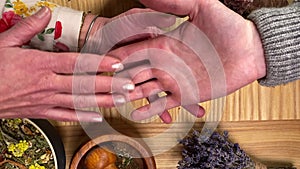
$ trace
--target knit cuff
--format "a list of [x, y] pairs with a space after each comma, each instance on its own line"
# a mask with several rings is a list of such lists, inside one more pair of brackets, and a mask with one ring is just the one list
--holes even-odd
[[264, 49], [267, 69], [267, 73], [265, 77], [258, 80], [259, 84], [266, 86], [273, 86], [287, 83], [295, 80], [300, 78], [300, 4], [299, 2], [287, 7], [281, 8], [264, 8], [254, 11], [247, 17], [254, 22], [260, 34], [262, 42]]

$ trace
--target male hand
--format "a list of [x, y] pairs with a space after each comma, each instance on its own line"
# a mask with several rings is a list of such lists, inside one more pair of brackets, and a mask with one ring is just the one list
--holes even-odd
[[[130, 100], [134, 100], [149, 97], [154, 97], [151, 103], [138, 109], [132, 113], [132, 119], [139, 120], [149, 118], [162, 112], [181, 105], [189, 109], [191, 113], [199, 116], [205, 114], [202, 107], [197, 108], [198, 103], [220, 97], [225, 96], [258, 79], [265, 76], [266, 72], [263, 49], [259, 35], [253, 23], [227, 8], [217, 0], [179, 0], [171, 1], [167, 0], [163, 1], [155, 0], [140, 0], [144, 5], [155, 10], [182, 16], [189, 16], [188, 20], [170, 33], [145, 41], [119, 48], [113, 51], [109, 52], [109, 56], [114, 56], [126, 62], [135, 62], [143, 59], [147, 59], [149, 63], [118, 73], [121, 77], [125, 74], [132, 77], [137, 86], [133, 92], [128, 95]], [[168, 94], [163, 97], [155, 97], [162, 91]]]
[[117, 69], [121, 69], [122, 65], [118, 59], [110, 57], [105, 57], [93, 54], [65, 53], [55, 53], [42, 51], [31, 49], [24, 49], [20, 47], [45, 28], [50, 20], [51, 16], [51, 11], [47, 8], [42, 8], [38, 13], [21, 21], [10, 29], [0, 34], [0, 118], [12, 118], [16, 117], [20, 118], [24, 117], [29, 118], [44, 118], [65, 121], [102, 121], [101, 115], [97, 112], [74, 110], [89, 107], [111, 107], [117, 104], [123, 104], [125, 100], [124, 96], [118, 93], [125, 92], [134, 88], [132, 82], [127, 79], [114, 79], [115, 84], [112, 88], [112, 76], [97, 75], [102, 72], [112, 72]]

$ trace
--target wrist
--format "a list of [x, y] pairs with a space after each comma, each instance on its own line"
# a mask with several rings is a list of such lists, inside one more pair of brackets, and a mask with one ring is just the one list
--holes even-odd
[[98, 30], [105, 24], [106, 19], [107, 18], [99, 17], [96, 15], [91, 14], [87, 14], [84, 19], [80, 34], [79, 39], [79, 48], [81, 49], [84, 45], [85, 42], [88, 37], [86, 36], [90, 36], [92, 35]]
[[252, 53], [254, 65], [256, 66], [256, 72], [257, 70], [256, 78], [254, 79], [259, 79], [265, 77], [266, 75], [266, 64], [265, 60], [264, 51], [262, 43], [259, 32], [258, 31], [254, 23], [250, 21], [249, 20], [250, 27], [251, 27], [253, 43], [253, 48]]

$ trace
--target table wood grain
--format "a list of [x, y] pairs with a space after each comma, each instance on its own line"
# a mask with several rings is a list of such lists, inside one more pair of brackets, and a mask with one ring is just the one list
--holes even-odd
[[[242, 149], [244, 149], [249, 156], [265, 164], [271, 165], [278, 164], [292, 164], [299, 168], [300, 166], [300, 120], [279, 120], [277, 121], [254, 121], [232, 122], [220, 122], [218, 129], [220, 131], [228, 130], [230, 135], [229, 137], [232, 142], [239, 143]], [[71, 159], [75, 152], [85, 143], [91, 139], [82, 128], [80, 124], [74, 124], [67, 125], [59, 123], [59, 122], [55, 124], [61, 136], [65, 146], [67, 160], [67, 164], [66, 168], [68, 168]], [[134, 137], [152, 137], [165, 131], [170, 127], [170, 125], [159, 123], [138, 124], [138, 123], [133, 124], [119, 121], [111, 122], [110, 123], [116, 130], [126, 135]], [[156, 164], [158, 169], [175, 169], [178, 161], [181, 159], [181, 146], [178, 144], [167, 151], [160, 154], [155, 155]], [[203, 123], [197, 121], [194, 125], [194, 129], [201, 129]], [[161, 146], [168, 143], [168, 139], [159, 140]], [[168, 134], [176, 135], [180, 132], [180, 128]]]

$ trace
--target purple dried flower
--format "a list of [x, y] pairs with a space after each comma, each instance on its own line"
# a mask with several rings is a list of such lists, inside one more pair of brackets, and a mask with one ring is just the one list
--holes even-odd
[[226, 130], [222, 135], [217, 132], [212, 132], [208, 130], [201, 134], [199, 131], [195, 130], [189, 135], [178, 142], [183, 145], [182, 156], [182, 160], [178, 162], [177, 169], [213, 169], [218, 168], [227, 169], [225, 168], [232, 169], [248, 169], [255, 168], [255, 164], [245, 152], [240, 148], [238, 144], [234, 144], [228, 140], [228, 133]]
[[283, 7], [288, 5], [288, 1], [286, 0], [220, 0], [222, 3], [232, 10], [245, 17], [246, 17], [254, 10], [264, 7]]
[[241, 15], [245, 15], [249, 14], [249, 9], [252, 2], [253, 4], [253, 0], [220, 0], [220, 2], [221, 2], [228, 7], [234, 11]]

